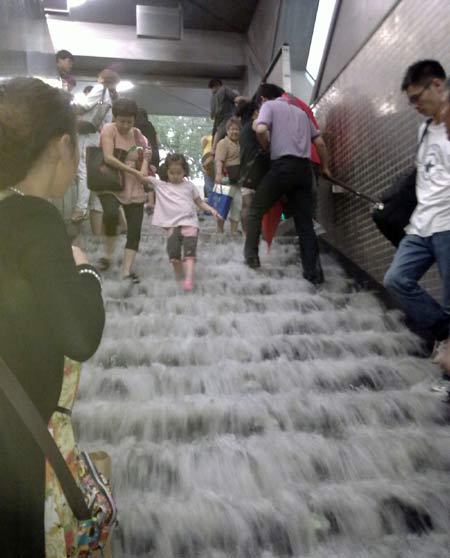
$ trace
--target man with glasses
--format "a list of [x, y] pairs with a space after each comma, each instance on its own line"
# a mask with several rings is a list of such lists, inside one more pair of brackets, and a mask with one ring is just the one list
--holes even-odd
[[[432, 60], [422, 60], [409, 67], [402, 82], [402, 89], [406, 94], [411, 105], [422, 115], [430, 120], [429, 124], [422, 123], [419, 132], [419, 140], [425, 134], [419, 147], [416, 159], [417, 176], [416, 183], [417, 205], [405, 230], [406, 234], [399, 246], [392, 263], [384, 279], [385, 286], [407, 314], [421, 327], [429, 330], [437, 342], [442, 342], [435, 361], [439, 363], [446, 371], [450, 372], [450, 345], [449, 341], [450, 309], [450, 142], [447, 137], [445, 125], [441, 121], [441, 111], [443, 107], [443, 91], [446, 77], [444, 69], [439, 62]], [[424, 275], [435, 262], [443, 282], [441, 305], [432, 298], [418, 283]], [[450, 376], [444, 375], [444, 380], [435, 390], [448, 392]]]

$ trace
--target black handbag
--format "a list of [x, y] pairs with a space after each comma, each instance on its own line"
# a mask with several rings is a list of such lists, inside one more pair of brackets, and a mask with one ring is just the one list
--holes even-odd
[[[415, 166], [395, 178], [394, 182], [390, 188], [382, 194], [381, 199], [382, 205], [375, 207], [372, 212], [372, 219], [379, 230], [396, 248], [405, 235], [404, 229], [408, 224], [417, 204], [416, 187], [417, 170]], [[422, 143], [432, 119], [429, 119], [419, 142], [418, 149]]]
[[372, 214], [372, 218], [379, 230], [396, 248], [405, 235], [404, 229], [408, 224], [411, 216], [417, 204], [416, 189], [416, 180], [417, 172], [415, 167], [410, 169], [402, 175], [396, 177], [392, 186], [381, 197], [381, 201], [383, 205], [383, 209], [374, 208]]
[[253, 158], [244, 165], [241, 166], [240, 173], [239, 185], [249, 189], [256, 190], [258, 187], [261, 181], [270, 169], [270, 160], [269, 155], [264, 152], [258, 151]]
[[[105, 162], [102, 148], [97, 146], [87, 146], [86, 151], [87, 185], [89, 190], [100, 193], [103, 192], [121, 192], [124, 187], [123, 172], [106, 164]], [[122, 162], [124, 162], [128, 153], [126, 150], [114, 148], [114, 156]]]

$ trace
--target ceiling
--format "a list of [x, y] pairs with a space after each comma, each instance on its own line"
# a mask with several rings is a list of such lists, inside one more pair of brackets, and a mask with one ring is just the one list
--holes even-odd
[[[179, 0], [183, 11], [184, 29], [190, 29], [245, 33], [248, 29], [257, 6], [259, 0]], [[136, 4], [149, 5], [154, 4], [156, 0], [87, 0], [84, 4], [78, 7], [71, 8], [68, 20], [77, 21], [136, 26]], [[67, 4], [66, 0], [44, 0], [44, 8], [64, 8]], [[174, 0], [160, 0], [160, 4], [171, 4]]]

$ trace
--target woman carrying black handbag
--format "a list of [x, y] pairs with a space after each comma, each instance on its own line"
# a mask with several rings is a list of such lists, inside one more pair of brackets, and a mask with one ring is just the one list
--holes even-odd
[[[122, 278], [138, 284], [140, 279], [132, 269], [139, 246], [146, 194], [143, 183], [144, 179], [148, 176], [149, 162], [152, 153], [146, 138], [134, 125], [138, 109], [136, 103], [132, 100], [123, 98], [116, 101], [113, 105], [112, 110], [115, 121], [103, 127], [100, 141], [105, 162], [108, 166], [121, 172], [124, 188], [120, 191], [105, 191], [98, 194], [103, 208], [103, 220], [105, 231], [105, 255], [98, 264], [98, 268], [103, 271], [109, 268], [112, 260], [117, 239], [117, 227], [119, 219], [119, 207], [123, 207], [127, 223], [127, 238], [122, 265]], [[118, 159], [117, 149], [126, 155]]]

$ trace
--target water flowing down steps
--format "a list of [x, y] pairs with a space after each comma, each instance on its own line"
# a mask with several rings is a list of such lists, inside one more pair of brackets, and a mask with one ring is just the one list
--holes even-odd
[[[359, 291], [331, 257], [323, 258], [326, 283], [319, 291], [302, 279], [293, 242], [276, 241], [269, 256], [263, 258], [263, 270], [252, 271], [242, 265], [242, 242], [203, 236], [200, 242], [196, 292], [184, 295], [175, 283], [167, 260], [164, 238], [150, 230], [143, 242], [137, 265], [143, 283], [135, 286], [119, 280], [117, 265], [107, 273], [103, 286], [108, 319], [102, 344], [93, 359], [84, 365], [75, 419], [81, 445], [87, 449], [104, 448], [112, 455], [114, 486], [120, 512], [121, 527], [114, 544], [114, 558], [301, 558], [443, 558], [450, 555], [450, 431], [448, 425], [448, 406], [427, 389], [439, 370], [421, 355], [421, 341], [405, 328], [399, 311], [387, 311], [371, 293]], [[98, 246], [88, 239], [84, 240], [93, 259], [101, 256]]]

